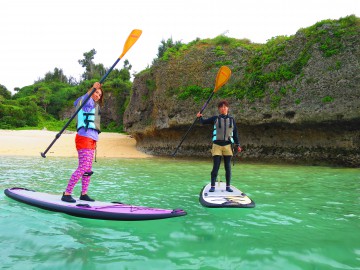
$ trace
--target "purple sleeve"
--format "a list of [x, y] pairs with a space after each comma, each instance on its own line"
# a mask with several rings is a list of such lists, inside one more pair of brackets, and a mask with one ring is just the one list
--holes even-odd
[[[87, 112], [91, 111], [94, 107], [95, 109], [95, 103], [93, 99], [91, 98], [89, 98], [85, 105], [81, 108], [86, 112]], [[88, 94], [86, 92], [86, 94], [80, 97], [74, 102], [74, 106], [77, 106], [78, 102], [82, 101], [82, 102], [86, 100], [88, 98]]]

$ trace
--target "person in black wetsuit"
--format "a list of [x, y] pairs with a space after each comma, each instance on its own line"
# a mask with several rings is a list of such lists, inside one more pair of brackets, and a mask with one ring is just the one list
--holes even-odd
[[233, 155], [232, 144], [235, 144], [235, 151], [241, 152], [243, 150], [240, 146], [239, 138], [237, 129], [236, 124], [234, 118], [228, 115], [229, 107], [229, 103], [225, 100], [218, 102], [218, 107], [219, 115], [204, 119], [202, 114], [198, 112], [196, 117], [200, 118], [200, 124], [211, 124], [214, 126], [213, 135], [212, 139], [213, 143], [211, 152], [213, 157], [213, 168], [211, 172], [211, 187], [209, 192], [215, 192], [215, 184], [218, 173], [220, 167], [222, 155], [224, 158], [224, 163], [226, 174], [226, 191], [231, 192], [234, 191], [230, 188], [231, 174], [231, 159]]

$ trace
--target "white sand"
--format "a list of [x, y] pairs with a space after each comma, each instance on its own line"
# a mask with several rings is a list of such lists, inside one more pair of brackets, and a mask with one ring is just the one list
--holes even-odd
[[[23, 156], [40, 156], [40, 153], [45, 151], [50, 144], [55, 138], [57, 132], [42, 130], [21, 130], [17, 131], [11, 130], [0, 130], [0, 155]], [[136, 140], [127, 135], [116, 133], [108, 133], [102, 132], [99, 136], [99, 140], [97, 146], [97, 158], [104, 157], [137, 158], [146, 158], [152, 156], [142, 153], [136, 149]], [[75, 145], [75, 132], [69, 132], [65, 131], [57, 140], [47, 153], [47, 157], [55, 156], [68, 157], [77, 157], [77, 153]]]

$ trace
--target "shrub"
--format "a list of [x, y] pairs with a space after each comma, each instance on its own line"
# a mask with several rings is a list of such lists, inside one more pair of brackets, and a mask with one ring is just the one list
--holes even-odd
[[323, 97], [321, 101], [324, 103], [330, 103], [334, 101], [334, 98], [330, 96], [327, 96]]

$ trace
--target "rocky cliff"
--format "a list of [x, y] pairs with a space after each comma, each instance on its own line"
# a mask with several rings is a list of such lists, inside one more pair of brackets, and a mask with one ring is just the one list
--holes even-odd
[[[137, 139], [137, 145], [140, 150], [156, 155], [171, 155], [187, 130], [195, 119], [198, 112], [214, 88], [216, 73], [221, 65], [226, 65], [232, 69], [232, 76], [227, 85], [220, 89], [204, 112], [205, 118], [217, 114], [216, 103], [221, 99], [227, 99], [230, 103], [230, 113], [236, 120], [243, 149], [242, 159], [251, 161], [292, 162], [307, 164], [329, 164], [356, 167], [360, 164], [360, 20], [353, 15], [336, 21], [328, 20], [320, 22], [309, 28], [301, 29], [293, 36], [273, 38], [265, 44], [254, 44], [246, 40], [238, 40], [221, 36], [213, 40], [198, 40], [186, 45], [165, 59], [159, 59], [148, 69], [137, 75], [134, 81], [130, 102], [124, 114], [124, 128]], [[209, 157], [211, 127], [196, 124], [177, 153], [178, 156], [190, 156]]]

